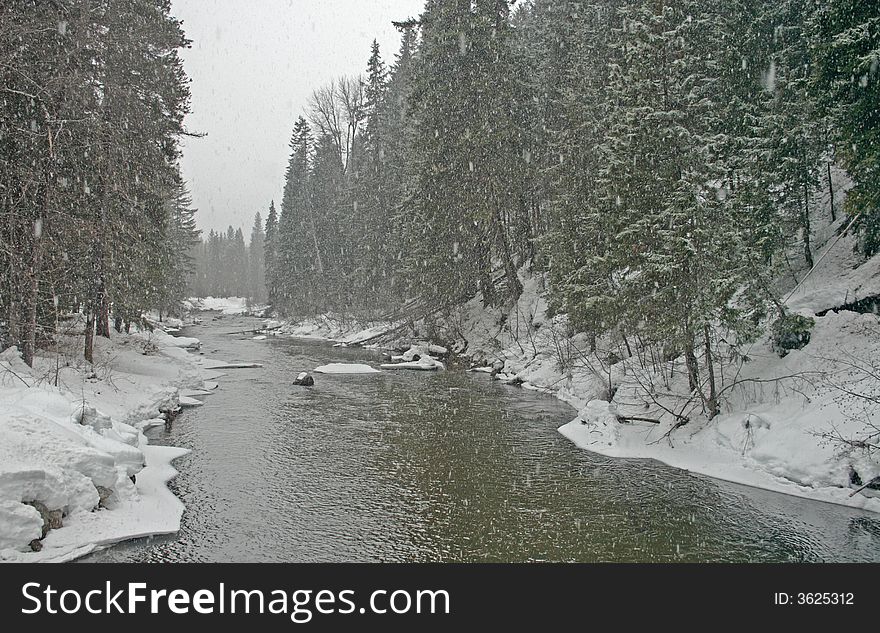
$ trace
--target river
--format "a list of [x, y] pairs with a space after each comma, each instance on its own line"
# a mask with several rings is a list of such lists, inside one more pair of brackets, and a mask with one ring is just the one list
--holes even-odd
[[462, 372], [387, 372], [369, 375], [317, 375], [313, 389], [290, 386], [297, 373], [328, 362], [380, 362], [380, 354], [369, 350], [333, 347], [327, 343], [277, 337], [262, 342], [226, 333], [260, 326], [257, 319], [204, 314], [204, 325], [188, 328], [181, 334], [201, 338], [203, 354], [215, 359], [262, 362], [264, 368], [229, 370], [203, 407], [184, 411], [169, 430], [151, 430], [151, 442], [191, 448], [191, 453], [174, 463], [181, 474], [169, 485], [187, 506], [179, 534], [130, 541], [88, 556], [86, 562], [578, 561], [880, 561], [880, 515], [739, 486], [679, 471], [649, 460], [612, 460], [578, 449], [556, 431], [576, 415], [573, 409], [552, 397], [495, 382], [485, 375]]

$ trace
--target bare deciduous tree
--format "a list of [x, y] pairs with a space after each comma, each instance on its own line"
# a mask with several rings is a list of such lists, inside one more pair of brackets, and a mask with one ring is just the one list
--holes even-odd
[[359, 135], [361, 126], [364, 120], [364, 106], [365, 102], [362, 78], [344, 76], [333, 80], [327, 85], [314, 91], [309, 101], [308, 108], [309, 119], [320, 135], [331, 139], [339, 155], [343, 173], [347, 172], [350, 166], [356, 139]]

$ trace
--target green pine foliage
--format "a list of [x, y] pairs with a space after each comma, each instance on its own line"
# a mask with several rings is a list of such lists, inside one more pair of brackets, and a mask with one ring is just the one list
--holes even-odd
[[847, 209], [861, 235], [861, 250], [867, 257], [880, 252], [880, 106], [880, 4], [871, 0], [826, 0], [817, 3], [812, 19], [813, 53], [816, 57], [815, 70], [813, 74], [815, 95], [830, 117], [837, 135], [837, 155], [856, 184], [847, 197]]
[[0, 87], [0, 214], [4, 218], [0, 235], [0, 303], [3, 344], [19, 345], [26, 363], [32, 364], [37, 347], [53, 338], [55, 318], [59, 312], [82, 312], [86, 318], [84, 356], [91, 362], [94, 334], [110, 336], [111, 324], [139, 319], [143, 310], [172, 310], [182, 298], [180, 276], [187, 272], [186, 256], [195, 234], [178, 173], [179, 141], [188, 109], [189, 87], [178, 52], [189, 45], [166, 0], [31, 2], [12, 0], [0, 4]]

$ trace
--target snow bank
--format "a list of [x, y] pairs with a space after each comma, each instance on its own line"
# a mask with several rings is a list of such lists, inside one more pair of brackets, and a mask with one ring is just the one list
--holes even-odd
[[200, 340], [196, 338], [186, 337], [179, 337], [169, 336], [164, 341], [166, 345], [187, 349], [196, 350], [200, 348], [201, 344]]
[[41, 537], [43, 525], [43, 520], [41, 514], [35, 507], [4, 499], [0, 499], [0, 552], [7, 549], [17, 548]]
[[61, 344], [77, 351], [58, 364], [55, 357], [37, 357], [34, 368], [26, 367], [13, 347], [0, 354], [0, 561], [64, 561], [86, 554], [98, 546], [146, 535], [178, 531], [184, 506], [164, 485], [176, 472], [169, 464], [187, 451], [181, 449], [149, 446], [142, 430], [166, 422], [158, 416], [160, 410], [178, 406], [178, 386], [203, 387], [202, 372], [183, 347], [191, 347], [196, 339], [176, 339], [159, 330], [151, 333], [115, 334], [112, 340], [97, 338], [94, 365], [77, 360], [79, 340], [61, 338]]
[[[809, 275], [805, 275], [797, 286], [791, 290], [785, 304], [791, 311], [806, 314], [813, 314], [855, 303], [868, 297], [880, 296], [880, 257], [874, 257], [862, 264], [855, 253], [855, 237], [846, 236], [839, 241], [831, 240], [816, 255], [817, 266]], [[847, 220], [843, 217], [832, 228], [840, 225]]]
[[235, 297], [218, 298], [212, 297], [206, 297], [204, 298], [190, 298], [188, 301], [194, 310], [213, 311], [218, 311], [228, 315], [238, 315], [248, 313], [247, 298]]
[[313, 370], [317, 373], [330, 374], [365, 374], [380, 373], [380, 371], [368, 365], [362, 364], [334, 363], [330, 363], [318, 367]]
[[370, 322], [364, 323], [338, 317], [330, 314], [326, 314], [295, 323], [283, 323], [279, 321], [271, 320], [266, 320], [266, 328], [281, 326], [273, 332], [277, 335], [285, 335], [298, 338], [321, 340], [337, 343], [341, 346], [360, 345], [371, 348], [371, 344], [376, 338], [384, 336], [400, 327], [401, 323], [377, 322]]

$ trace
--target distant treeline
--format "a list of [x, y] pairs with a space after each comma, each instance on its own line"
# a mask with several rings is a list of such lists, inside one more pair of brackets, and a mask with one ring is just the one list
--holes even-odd
[[249, 244], [245, 244], [243, 232], [230, 226], [226, 233], [209, 231], [207, 238], [199, 242], [190, 253], [194, 261], [193, 273], [189, 281], [189, 292], [192, 297], [245, 297], [253, 304], [263, 304], [266, 300], [264, 269], [264, 245], [265, 237], [261, 215], [257, 213]]

